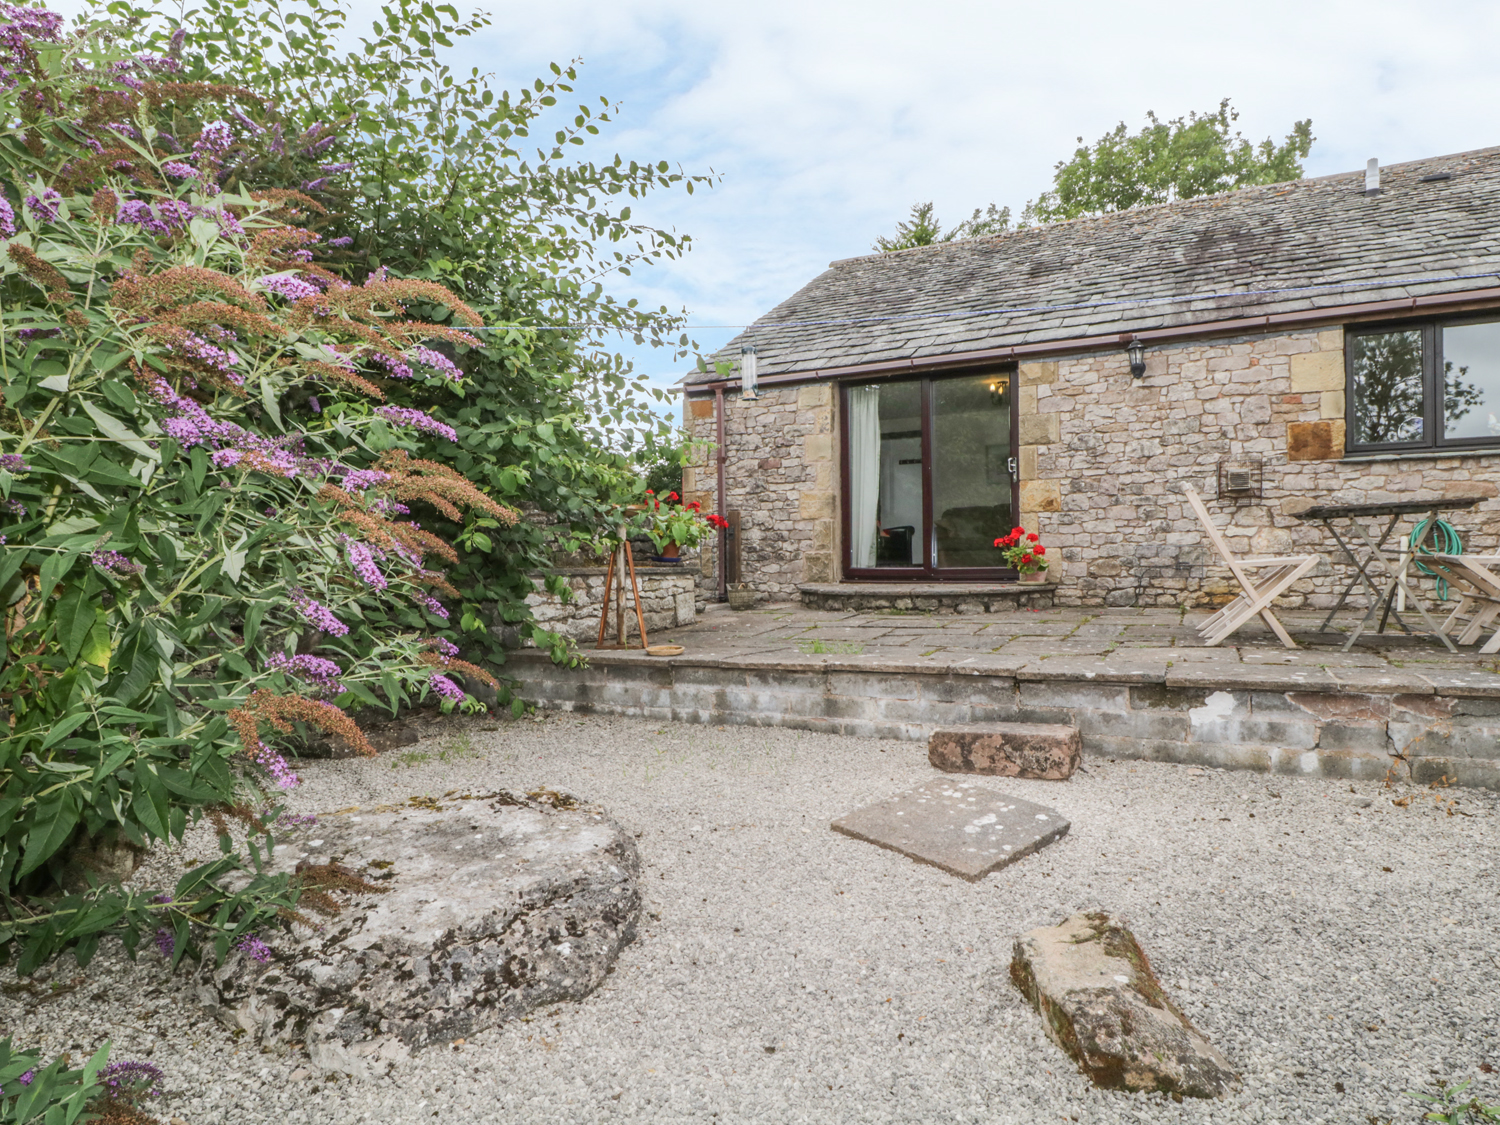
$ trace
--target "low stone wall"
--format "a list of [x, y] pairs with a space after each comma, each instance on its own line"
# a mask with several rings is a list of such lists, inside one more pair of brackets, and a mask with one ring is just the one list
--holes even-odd
[[[539, 575], [534, 575], [539, 591], [526, 598], [536, 621], [544, 627], [576, 640], [596, 636], [607, 571], [605, 567], [558, 568], [554, 573], [565, 577], [572, 596], [567, 602], [543, 591]], [[678, 566], [637, 566], [635, 572], [640, 589], [647, 632], [693, 624], [696, 616], [695, 569], [685, 564]], [[630, 628], [634, 634], [633, 601], [627, 576], [627, 614], [631, 617]]]
[[993, 720], [1076, 724], [1086, 753], [1300, 775], [1379, 780], [1389, 775], [1422, 783], [1442, 781], [1500, 790], [1500, 688], [1463, 673], [1364, 669], [1342, 670], [1343, 682], [1321, 669], [1235, 666], [1234, 673], [1193, 665], [1107, 680], [1085, 671], [974, 673], [936, 661], [895, 664], [883, 658], [785, 660], [751, 656], [654, 658], [632, 653], [591, 654], [589, 667], [571, 670], [555, 666], [540, 653], [524, 653], [506, 669], [520, 681], [520, 695], [540, 708], [599, 712], [696, 723], [781, 726], [832, 733], [925, 741], [935, 727]]

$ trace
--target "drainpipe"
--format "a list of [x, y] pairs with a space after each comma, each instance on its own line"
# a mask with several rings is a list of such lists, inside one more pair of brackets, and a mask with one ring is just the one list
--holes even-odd
[[[715, 390], [716, 448], [717, 476], [717, 513], [722, 516], [725, 511], [725, 466], [727, 459], [725, 448], [725, 409], [724, 390], [722, 382]], [[717, 573], [718, 601], [727, 601], [727, 575], [726, 564], [727, 532], [722, 526], [717, 533]]]

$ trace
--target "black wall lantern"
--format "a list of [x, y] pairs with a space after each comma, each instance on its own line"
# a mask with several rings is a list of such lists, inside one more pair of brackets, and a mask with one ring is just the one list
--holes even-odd
[[1146, 365], [1144, 357], [1144, 345], [1139, 339], [1133, 337], [1128, 343], [1126, 348], [1130, 366], [1130, 371], [1133, 377], [1138, 378], [1143, 377], [1146, 371]]

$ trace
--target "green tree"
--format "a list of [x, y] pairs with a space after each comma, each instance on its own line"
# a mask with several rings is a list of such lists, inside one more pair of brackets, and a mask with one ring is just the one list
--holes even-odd
[[1056, 165], [1053, 188], [1026, 206], [1022, 224], [1048, 223], [1233, 190], [1244, 187], [1299, 179], [1313, 140], [1310, 118], [1297, 122], [1279, 146], [1270, 137], [1254, 145], [1232, 127], [1239, 115], [1225, 98], [1215, 111], [1164, 121], [1148, 110], [1148, 126], [1132, 134], [1122, 122], [1089, 147], [1080, 136], [1073, 158]]
[[[117, 1], [109, 12], [134, 20], [136, 49], [166, 54], [180, 29], [183, 78], [233, 82], [263, 92], [304, 137], [316, 137], [328, 167], [348, 169], [303, 185], [329, 212], [316, 226], [328, 242], [351, 240], [328, 264], [356, 282], [381, 269], [436, 281], [459, 293], [485, 320], [481, 345], [450, 350], [466, 381], [456, 397], [405, 380], [381, 381], [389, 402], [426, 411], [457, 430], [457, 443], [432, 443], [423, 455], [444, 461], [503, 503], [542, 510], [554, 519], [504, 525], [478, 512], [460, 526], [433, 525], [461, 546], [453, 581], [465, 597], [455, 630], [500, 659], [484, 608], [498, 603], [501, 617], [562, 658], [561, 640], [533, 625], [523, 598], [535, 589], [527, 571], [547, 565], [554, 550], [574, 551], [617, 523], [618, 502], [641, 494], [643, 466], [676, 441], [657, 407], [667, 396], [648, 387], [613, 347], [622, 336], [686, 354], [685, 314], [615, 296], [612, 290], [639, 268], [683, 254], [689, 238], [633, 220], [632, 206], [653, 191], [709, 185], [712, 175], [689, 175], [661, 160], [580, 159], [580, 149], [614, 120], [608, 98], [564, 108], [578, 70], [553, 65], [551, 74], [513, 91], [497, 89], [490, 74], [454, 71], [445, 60], [447, 48], [489, 26], [487, 16], [461, 17], [452, 6], [391, 0], [366, 36], [344, 44], [345, 9], [332, 0], [205, 0], [181, 16]], [[446, 312], [417, 302], [412, 311], [442, 322]]]
[[912, 205], [910, 221], [898, 223], [896, 236], [892, 238], [878, 238], [873, 248], [880, 251], [887, 252], [1002, 233], [1010, 229], [1011, 212], [1009, 207], [999, 209], [992, 202], [984, 212], [976, 208], [971, 217], [945, 233], [934, 214], [934, 203], [928, 202]]
[[[1239, 115], [1225, 98], [1216, 111], [1163, 121], [1148, 110], [1146, 128], [1131, 134], [1123, 122], [1089, 147], [1080, 135], [1073, 158], [1056, 164], [1053, 187], [1025, 206], [1018, 227], [1022, 228], [1259, 185], [1299, 179], [1313, 140], [1310, 119], [1296, 122], [1280, 146], [1269, 138], [1255, 145], [1232, 128]], [[874, 249], [891, 251], [1001, 233], [1010, 229], [1011, 210], [992, 205], [944, 233], [931, 203], [913, 204], [910, 221], [899, 223], [895, 238], [877, 238]]]

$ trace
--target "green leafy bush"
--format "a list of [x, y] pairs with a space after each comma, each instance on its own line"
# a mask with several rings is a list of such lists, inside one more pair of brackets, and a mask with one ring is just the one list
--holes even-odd
[[[118, 933], [132, 952], [151, 930], [176, 960], [209, 936], [218, 956], [294, 906], [296, 883], [264, 874], [252, 845], [249, 884], [231, 894], [224, 877], [245, 865], [221, 830], [224, 858], [187, 874], [170, 893], [130, 894], [95, 887], [99, 857], [178, 837], [208, 808], [235, 808], [255, 836], [270, 829], [245, 803], [297, 781], [275, 741], [314, 728], [370, 750], [342, 705], [396, 707], [417, 697], [476, 707], [450, 673], [494, 681], [432, 632], [449, 614], [437, 595], [457, 595], [437, 566], [459, 556], [422, 522], [513, 524], [516, 514], [425, 453], [457, 436], [429, 412], [389, 403], [382, 387], [410, 381], [430, 396], [461, 394], [465, 379], [443, 350], [474, 345], [478, 315], [437, 283], [374, 271], [354, 286], [329, 267], [309, 220], [325, 208], [296, 187], [250, 185], [250, 171], [309, 174], [326, 146], [322, 130], [291, 134], [262, 99], [242, 86], [181, 78], [176, 41], [160, 56], [123, 53], [117, 31], [98, 25], [69, 36], [45, 10], [7, 7], [0, 88], [6, 126], [0, 130], [0, 385], [0, 597], [7, 639], [0, 668], [0, 956], [20, 945], [22, 972], [69, 946], [86, 962], [103, 934]], [[412, 318], [410, 305], [442, 310], [441, 325]]]

